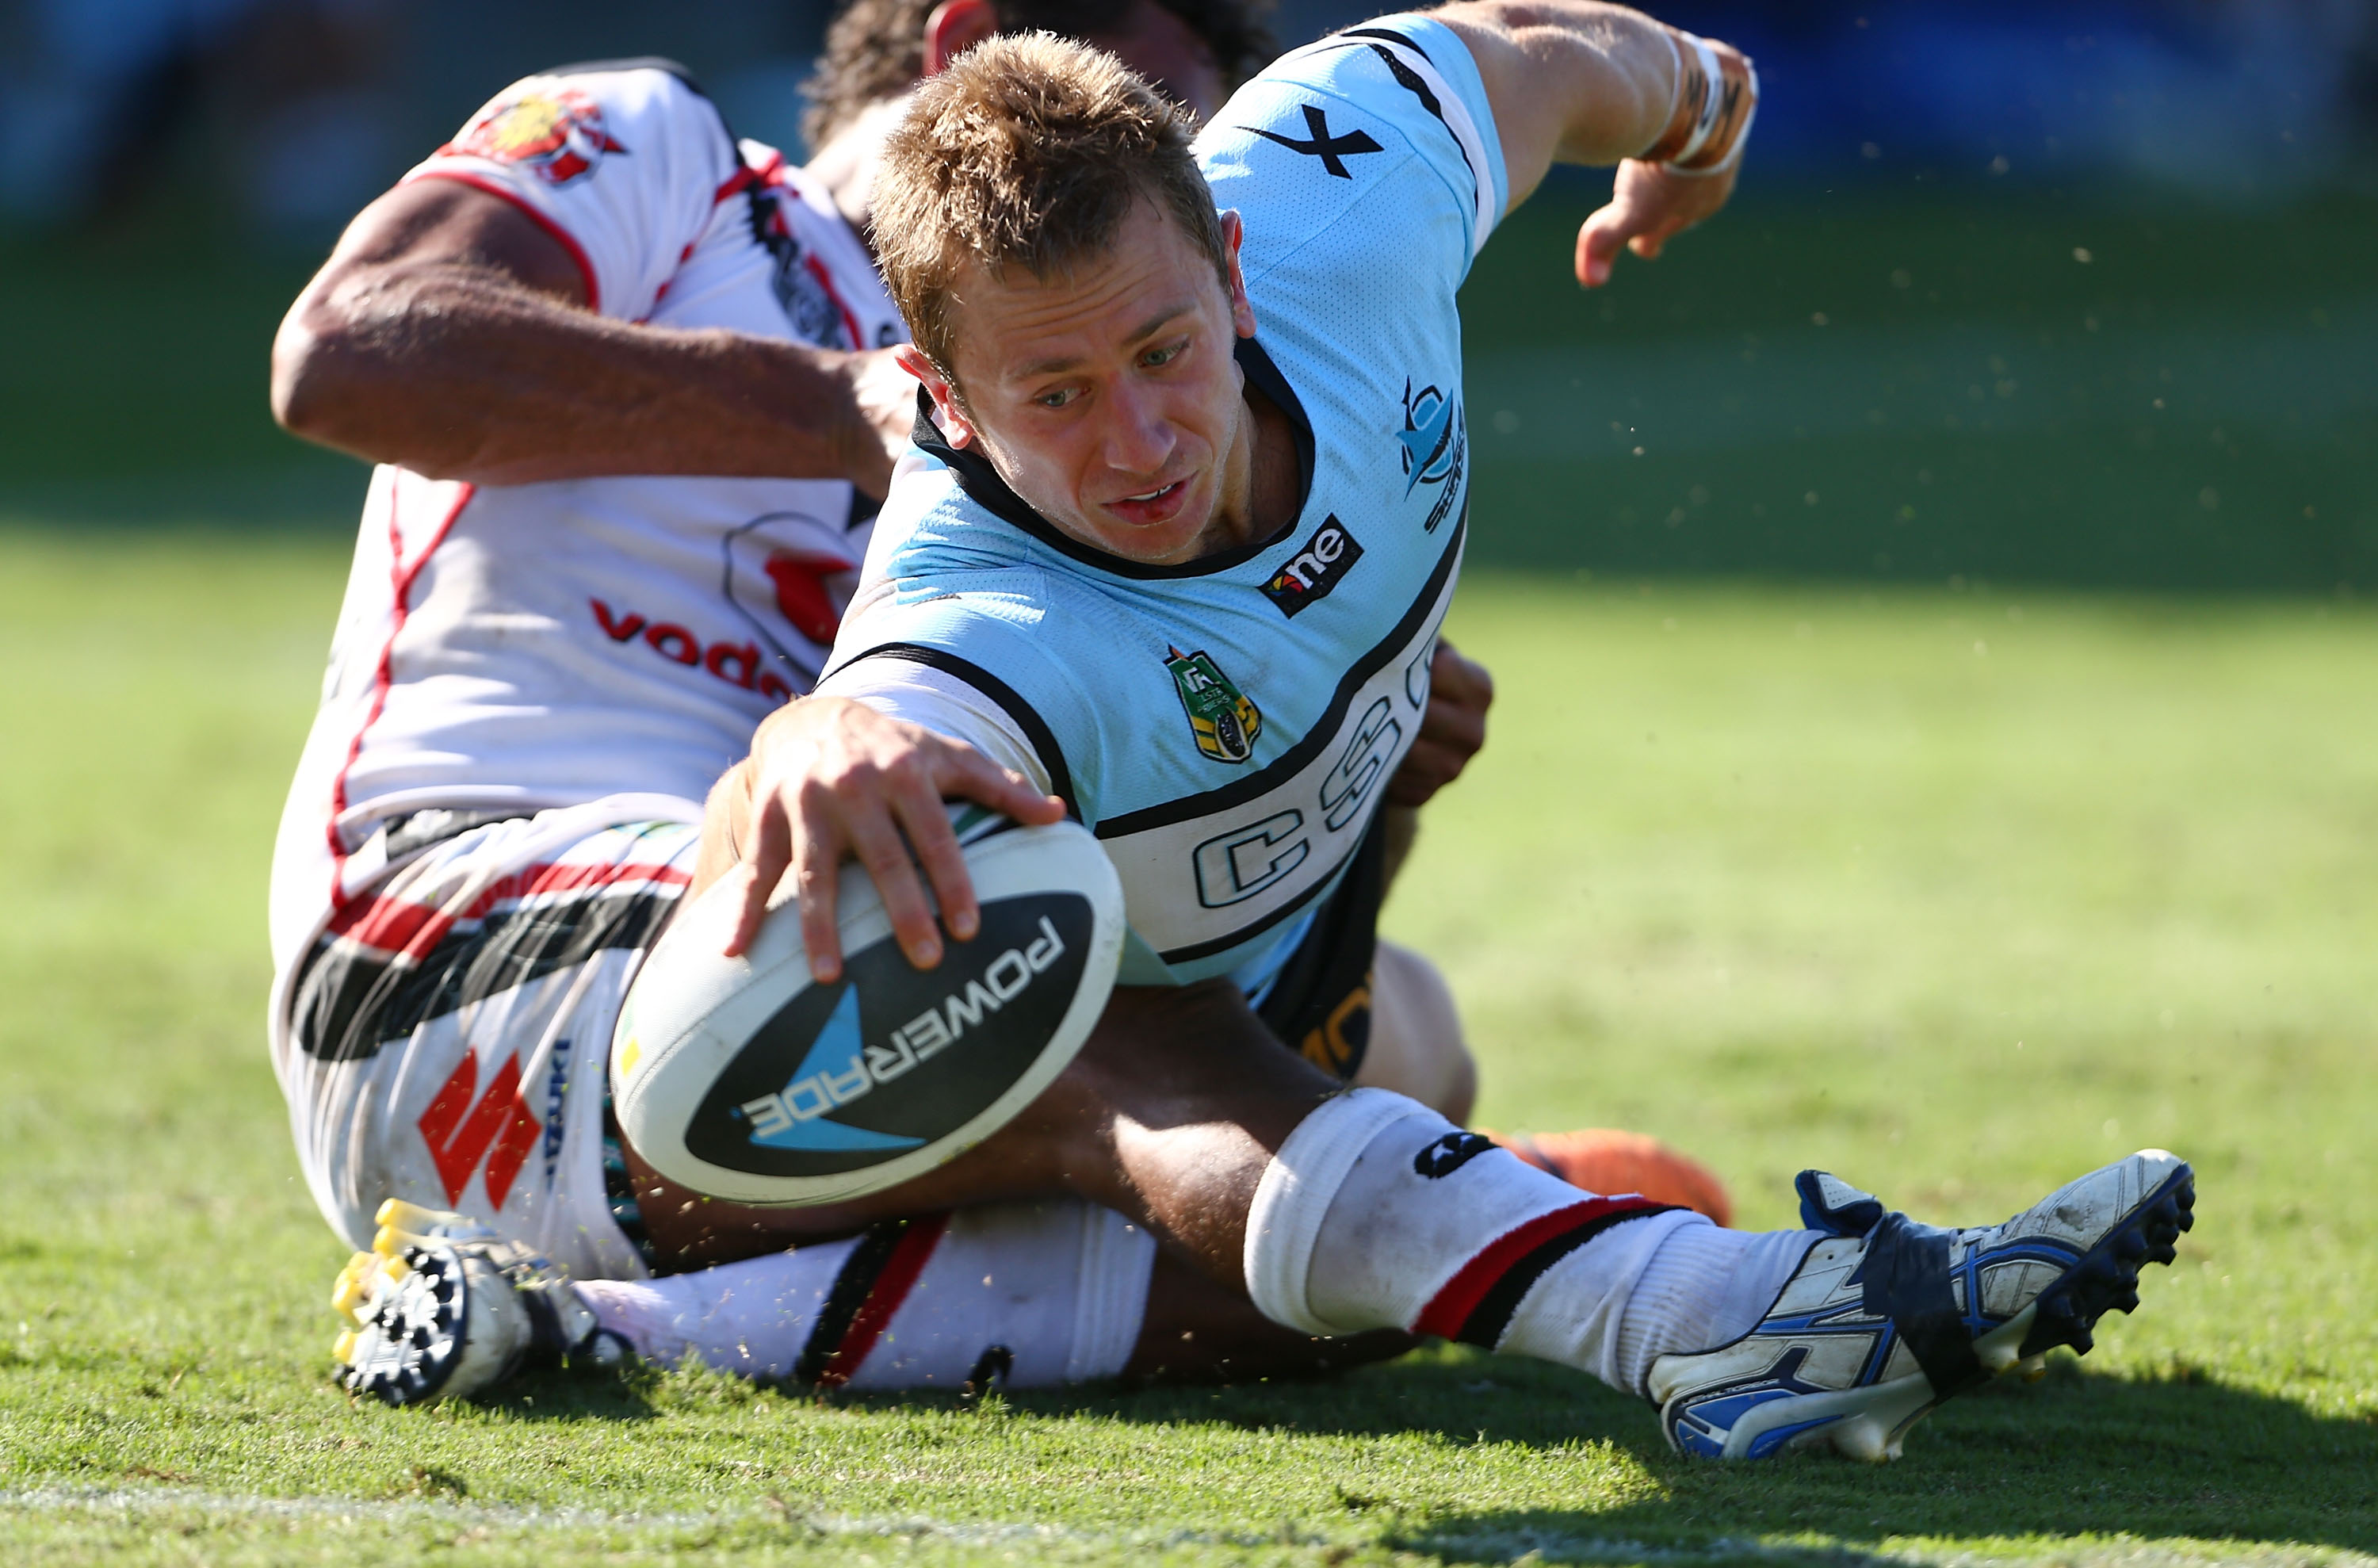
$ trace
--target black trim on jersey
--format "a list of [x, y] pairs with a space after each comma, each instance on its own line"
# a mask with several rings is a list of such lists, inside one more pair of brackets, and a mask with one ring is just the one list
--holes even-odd
[[997, 516], [1072, 560], [1114, 575], [1143, 580], [1183, 579], [1214, 574], [1246, 562], [1293, 536], [1309, 501], [1315, 471], [1315, 441], [1311, 422], [1291, 384], [1256, 339], [1237, 339], [1233, 356], [1250, 382], [1287, 416], [1292, 429], [1300, 468], [1296, 513], [1275, 535], [1256, 542], [1177, 565], [1136, 563], [1081, 543], [1051, 525], [1006, 484], [988, 459], [976, 451], [953, 448], [931, 416], [931, 397], [919, 389], [918, 416], [910, 437], [915, 445], [950, 468], [966, 494]]
[[[1356, 851], [1354, 862], [1327, 899], [1315, 910], [1313, 925], [1277, 972], [1256, 1012], [1267, 1028], [1291, 1050], [1299, 1050], [1308, 1035], [1326, 1027], [1332, 1015], [1351, 994], [1370, 982], [1377, 942], [1376, 927], [1386, 891], [1386, 816], [1377, 813]], [[1350, 1079], [1367, 1053], [1368, 1030], [1342, 1070]]]
[[1458, 523], [1448, 536], [1446, 548], [1420, 594], [1391, 632], [1346, 670], [1327, 706], [1293, 747], [1264, 768], [1220, 788], [1100, 821], [1094, 832], [1101, 839], [1132, 834], [1223, 811], [1263, 796], [1302, 769], [1335, 741], [1356, 692], [1409, 644], [1435, 604], [1450, 576], [1467, 530], [1466, 493]]
[[1157, 952], [1159, 959], [1167, 964], [1195, 962], [1253, 940], [1267, 931], [1300, 916], [1315, 906], [1315, 899], [1342, 875], [1362, 852], [1363, 845], [1360, 841], [1327, 874], [1315, 879], [1312, 888], [1268, 914], [1222, 936]]
[[[1424, 81], [1388, 49], [1375, 42], [1367, 45], [1387, 66], [1394, 79], [1416, 97], [1424, 108], [1445, 125], [1456, 150], [1472, 177], [1473, 187], [1484, 186], [1478, 170], [1471, 165], [1459, 136], [1453, 134], [1441, 103]], [[1358, 28], [1347, 30], [1339, 37], [1383, 40], [1410, 49], [1433, 66], [1434, 62], [1417, 43], [1399, 33], [1382, 29]]]
[[[1385, 40], [1409, 48], [1434, 66], [1433, 58], [1428, 55], [1424, 48], [1407, 36], [1390, 30], [1364, 27], [1343, 29], [1339, 36]], [[1437, 111], [1434, 99], [1424, 99], [1433, 113]]]
[[363, 950], [333, 935], [320, 938], [300, 971], [291, 1009], [292, 1032], [304, 1054], [321, 1061], [366, 1060], [391, 1043], [403, 1040], [423, 1024], [565, 968], [585, 963], [602, 950], [648, 947], [678, 904], [683, 889], [672, 887], [667, 892], [644, 890], [525, 908], [486, 917], [471, 931], [447, 935], [417, 964]]
[[712, 98], [686, 66], [675, 60], [661, 56], [636, 56], [577, 62], [553, 66], [533, 74], [543, 76], [626, 72], [643, 69], [659, 70], [673, 77], [707, 102]]
[[919, 644], [895, 643], [871, 646], [834, 668], [828, 675], [836, 675], [869, 658], [879, 657], [902, 659], [943, 671], [975, 688], [1000, 706], [1025, 734], [1051, 778], [1051, 791], [1064, 802], [1069, 817], [1080, 822], [1081, 813], [1063, 751], [1048, 724], [1011, 685], [973, 661], [942, 649]]

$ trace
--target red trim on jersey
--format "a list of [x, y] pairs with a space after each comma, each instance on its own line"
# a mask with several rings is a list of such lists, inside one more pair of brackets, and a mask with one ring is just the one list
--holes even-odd
[[342, 875], [348, 852], [340, 836], [339, 820], [348, 807], [347, 778], [360, 754], [369, 729], [381, 716], [392, 683], [391, 666], [393, 648], [409, 615], [409, 595], [420, 572], [445, 539], [454, 523], [475, 494], [475, 485], [463, 483], [452, 506], [411, 566], [404, 564], [401, 503], [403, 474], [400, 469], [391, 475], [389, 530], [390, 551], [391, 608], [390, 631], [378, 660], [370, 702], [332, 784], [330, 814], [325, 828], [332, 861], [331, 908], [338, 911], [345, 902]]
[[821, 1386], [838, 1386], [847, 1382], [858, 1372], [878, 1339], [905, 1301], [944, 1233], [950, 1217], [945, 1212], [912, 1221], [895, 1245], [867, 1297], [829, 1358], [828, 1369], [817, 1379]]
[[498, 198], [512, 205], [563, 247], [575, 264], [584, 286], [586, 309], [600, 312], [600, 294], [595, 273], [588, 256], [574, 236], [517, 194], [498, 183], [458, 170], [432, 168], [406, 175], [402, 185], [431, 178], [453, 181]]
[[756, 167], [746, 165], [755, 179], [773, 184], [782, 183], [780, 177], [787, 167], [784, 154], [780, 149], [770, 148], [768, 159]]
[[1412, 1334], [1455, 1338], [1489, 1292], [1513, 1266], [1547, 1241], [1609, 1214], [1654, 1207], [1638, 1194], [1615, 1197], [1597, 1197], [1543, 1214], [1496, 1238], [1466, 1262], [1427, 1304], [1411, 1326]]
[[384, 896], [355, 902], [338, 913], [326, 927], [330, 936], [390, 953], [409, 950], [425, 953], [458, 923], [483, 919], [503, 901], [601, 887], [635, 880], [678, 886], [690, 883], [690, 873], [667, 863], [575, 864], [545, 862], [531, 865], [490, 882], [468, 906], [458, 910]]
[[764, 172], [746, 165], [739, 167], [736, 173], [717, 187], [714, 197], [714, 205], [724, 201], [756, 184], [762, 183], [765, 176]]
[[854, 350], [863, 350], [867, 347], [855, 315], [844, 302], [827, 270], [814, 252], [804, 254], [804, 264], [824, 290], [828, 297], [839, 313], [845, 325], [847, 340]]

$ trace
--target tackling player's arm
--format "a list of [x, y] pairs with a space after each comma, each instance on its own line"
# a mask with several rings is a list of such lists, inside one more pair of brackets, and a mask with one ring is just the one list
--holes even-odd
[[1729, 45], [1684, 33], [1626, 7], [1580, 0], [1471, 0], [1430, 14], [1464, 42], [1479, 70], [1499, 132], [1513, 209], [1531, 194], [1555, 163], [1620, 166], [1611, 201], [1590, 217], [1579, 233], [1574, 261], [1579, 281], [1589, 288], [1606, 282], [1622, 245], [1648, 260], [1675, 235], [1715, 213], [1731, 195], [1757, 98], [1757, 78], [1747, 58]]
[[670, 331], [608, 319], [588, 309], [583, 277], [561, 245], [510, 202], [450, 179], [418, 179], [396, 187], [360, 213], [284, 320], [273, 345], [271, 399], [275, 417], [294, 434], [375, 461], [397, 464], [432, 477], [510, 485], [600, 476], [679, 474], [849, 479], [880, 496], [913, 418], [913, 386], [884, 352], [849, 354], [724, 331]]

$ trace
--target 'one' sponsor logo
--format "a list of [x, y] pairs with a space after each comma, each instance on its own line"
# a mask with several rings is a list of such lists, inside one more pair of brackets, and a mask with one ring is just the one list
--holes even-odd
[[1333, 513], [1326, 519], [1314, 535], [1261, 589], [1284, 615], [1292, 618], [1310, 605], [1327, 597], [1362, 558], [1362, 547]]

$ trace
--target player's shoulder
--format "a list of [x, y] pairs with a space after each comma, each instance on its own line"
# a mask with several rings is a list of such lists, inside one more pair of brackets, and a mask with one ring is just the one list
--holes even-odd
[[576, 184], [615, 159], [676, 162], [693, 152], [730, 164], [739, 157], [725, 116], [685, 66], [659, 56], [568, 63], [544, 69], [514, 81], [485, 104], [436, 156], [478, 158], [530, 172], [556, 188]]
[[1402, 13], [1331, 34], [1282, 56], [1236, 92], [1198, 139], [1200, 160], [1221, 204], [1263, 211], [1267, 217], [1320, 235], [1337, 231], [1340, 216], [1396, 184], [1402, 203], [1423, 193], [1409, 187], [1417, 180], [1440, 187], [1475, 252], [1502, 210], [1508, 187], [1491, 111], [1475, 63], [1457, 33], [1430, 17]]

